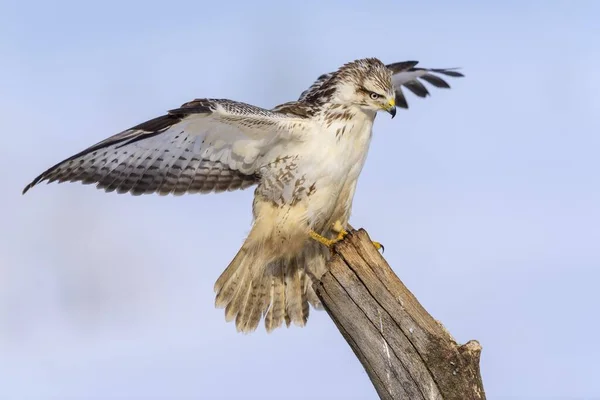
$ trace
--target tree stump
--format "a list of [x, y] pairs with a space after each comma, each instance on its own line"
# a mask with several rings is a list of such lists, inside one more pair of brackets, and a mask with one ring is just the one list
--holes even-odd
[[486, 399], [479, 368], [481, 345], [473, 340], [460, 346], [445, 328], [428, 313], [394, 273], [385, 260], [373, 245], [367, 233], [361, 229], [350, 233], [334, 246], [332, 258], [328, 265], [328, 271], [314, 287], [328, 313], [366, 370], [381, 399], [458, 399], [463, 400]]

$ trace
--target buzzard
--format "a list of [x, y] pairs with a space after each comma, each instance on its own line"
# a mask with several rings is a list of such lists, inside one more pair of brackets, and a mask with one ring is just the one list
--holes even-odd
[[464, 76], [454, 69], [428, 69], [416, 67], [416, 60], [386, 65], [376, 58], [366, 58], [347, 63], [334, 72], [322, 75], [296, 100], [268, 109], [226, 99], [196, 99], [153, 119], [114, 135], [68, 158], [45, 171], [24, 188], [23, 193], [42, 181], [52, 182], [78, 181], [110, 192], [140, 194], [172, 194], [222, 192], [256, 186], [253, 203], [253, 225], [243, 245], [216, 282], [216, 306], [224, 308], [226, 321], [235, 320], [237, 331], [254, 332], [262, 318], [268, 332], [284, 324], [305, 326], [309, 315], [309, 303], [315, 308], [323, 307], [311, 284], [323, 275], [330, 252], [328, 247], [345, 236], [357, 182], [366, 158], [377, 112], [383, 110], [395, 117], [396, 107], [409, 108], [402, 87], [423, 98], [430, 93], [420, 79], [438, 88], [449, 88], [448, 83], [439, 76], [458, 77]]

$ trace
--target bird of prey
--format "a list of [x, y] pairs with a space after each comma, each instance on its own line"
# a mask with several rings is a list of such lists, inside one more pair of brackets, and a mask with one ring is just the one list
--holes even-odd
[[224, 308], [226, 321], [235, 320], [237, 331], [254, 332], [262, 318], [268, 332], [284, 324], [306, 325], [310, 305], [317, 309], [323, 307], [311, 284], [322, 276], [331, 253], [328, 248], [345, 236], [357, 182], [368, 152], [374, 120], [378, 111], [385, 110], [394, 118], [397, 107], [408, 108], [402, 86], [421, 98], [430, 94], [420, 79], [438, 88], [451, 87], [439, 76], [458, 77], [464, 76], [454, 69], [419, 69], [415, 60], [386, 65], [376, 58], [365, 58], [346, 63], [334, 72], [322, 75], [296, 100], [267, 109], [227, 99], [196, 99], [153, 119], [114, 135], [62, 161], [41, 174], [25, 187], [23, 193], [42, 181], [78, 181], [110, 192], [140, 194], [172, 194], [222, 192], [255, 186], [252, 227], [241, 248], [215, 283], [216, 306]]

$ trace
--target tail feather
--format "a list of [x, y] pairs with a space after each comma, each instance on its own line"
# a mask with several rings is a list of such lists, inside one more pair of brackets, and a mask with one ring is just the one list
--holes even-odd
[[239, 268], [246, 256], [246, 251], [243, 247], [236, 255], [225, 270], [217, 280], [214, 286], [214, 289], [217, 294], [215, 301], [215, 306], [219, 308], [226, 307], [231, 301], [236, 291], [239, 287], [240, 280], [245, 271], [243, 268]]
[[313, 255], [307, 262], [306, 267], [307, 275], [305, 281], [305, 291], [308, 302], [316, 309], [322, 309], [323, 306], [313, 287], [313, 283], [319, 281], [326, 270], [326, 259], [328, 250], [326, 249], [317, 248], [316, 251], [321, 252], [320, 257], [318, 253]]
[[301, 275], [300, 284], [301, 292], [302, 296], [301, 305], [301, 313], [303, 320], [302, 326], [304, 326], [308, 320], [310, 309], [306, 290], [306, 286], [305, 282], [311, 279], [306, 275], [304, 268], [299, 270]]
[[295, 259], [289, 264], [286, 275], [286, 294], [285, 298], [286, 302], [286, 313], [291, 321], [298, 326], [304, 326], [308, 318], [308, 303], [305, 296], [303, 279], [305, 275], [303, 268], [299, 268], [299, 259]]
[[236, 318], [236, 326], [239, 331], [247, 332], [254, 331], [257, 327], [260, 321], [263, 311], [266, 307], [266, 288], [264, 276], [264, 270], [260, 276], [254, 276], [249, 289], [246, 295], [245, 301]]
[[236, 256], [224, 273], [231, 267], [235, 271], [224, 285], [220, 292], [217, 293], [217, 298], [220, 298], [221, 292], [226, 291], [221, 300], [220, 304], [225, 307], [225, 318], [228, 323], [236, 318], [242, 309], [242, 305], [246, 299], [246, 296], [251, 288], [251, 261], [252, 255], [247, 252], [244, 256], [239, 258]]
[[242, 306], [250, 289], [251, 282], [249, 278], [249, 268], [244, 268], [243, 264], [238, 266], [241, 276], [238, 282], [235, 283], [236, 286], [233, 287], [233, 293], [230, 300], [225, 309], [225, 318], [227, 322], [233, 321], [242, 310]]
[[268, 287], [269, 281], [268, 277], [262, 277], [260, 281], [259, 289], [257, 299], [254, 306], [251, 311], [248, 317], [249, 318], [249, 322], [246, 327], [246, 330], [255, 330], [269, 305], [270, 297], [269, 298]]
[[272, 264], [272, 270], [270, 293], [270, 303], [265, 315], [265, 327], [268, 333], [279, 327], [283, 323], [285, 311], [285, 297], [284, 274], [283, 264], [279, 261]]
[[312, 281], [309, 279], [307, 279], [307, 286], [305, 290], [308, 303], [316, 309], [319, 310], [323, 308], [323, 306], [315, 291], [312, 286]]

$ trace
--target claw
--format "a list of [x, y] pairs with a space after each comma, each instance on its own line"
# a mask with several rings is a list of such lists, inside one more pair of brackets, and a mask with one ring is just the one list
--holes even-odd
[[339, 241], [344, 239], [348, 234], [348, 232], [342, 229], [343, 230], [340, 230], [336, 239], [338, 239], [335, 241]]
[[[311, 230], [309, 233], [310, 237], [320, 243], [330, 248], [336, 243], [342, 240], [349, 234], [343, 227], [340, 221], [336, 221], [332, 226], [332, 231], [339, 233], [335, 239], [329, 239], [321, 235], [316, 232]], [[385, 248], [381, 243], [374, 241], [372, 242], [376, 249], [381, 251], [383, 253]]]
[[374, 241], [372, 242], [375, 247], [377, 250], [381, 250], [382, 253], [384, 253], [384, 249], [385, 249], [383, 245], [381, 243]]

